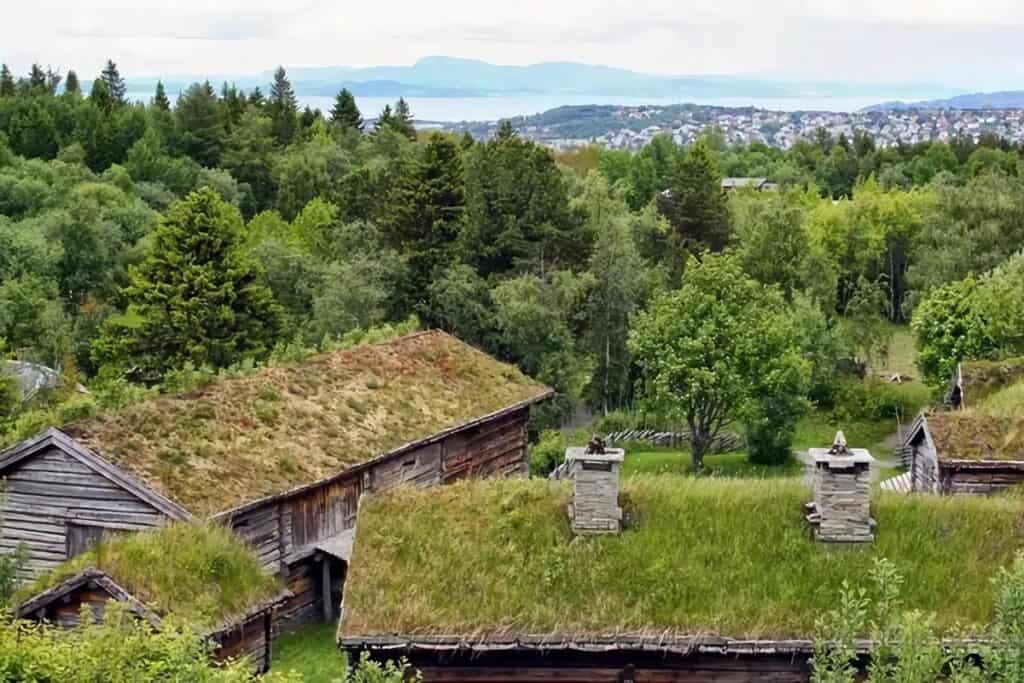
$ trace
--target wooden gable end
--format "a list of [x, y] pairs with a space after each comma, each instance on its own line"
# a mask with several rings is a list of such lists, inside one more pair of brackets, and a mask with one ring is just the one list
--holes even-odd
[[102, 536], [112, 533], [156, 528], [171, 518], [183, 518], [182, 511], [167, 500], [165, 504], [152, 492], [140, 489], [137, 483], [114, 476], [103, 469], [112, 467], [108, 463], [96, 464], [94, 455], [80, 452], [68, 439], [49, 434], [17, 447], [0, 458], [0, 474], [3, 491], [0, 501], [0, 553], [8, 554], [22, 548], [28, 557], [19, 579], [30, 580], [82, 552]]

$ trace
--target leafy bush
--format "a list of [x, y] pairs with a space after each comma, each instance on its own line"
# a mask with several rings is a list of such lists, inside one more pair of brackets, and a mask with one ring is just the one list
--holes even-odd
[[547, 430], [542, 432], [538, 443], [531, 445], [529, 451], [529, 463], [531, 476], [538, 477], [546, 477], [563, 462], [567, 445], [567, 441], [562, 433], [556, 430]]
[[410, 673], [407, 660], [403, 658], [397, 662], [389, 660], [381, 664], [372, 660], [367, 652], [363, 652], [357, 665], [351, 668], [347, 680], [351, 683], [417, 683], [423, 680], [419, 673]]
[[0, 683], [44, 683], [66, 681], [129, 683], [161, 682], [168, 683], [301, 683], [294, 674], [273, 672], [262, 679], [256, 676], [248, 662], [239, 661], [218, 665], [211, 662], [211, 644], [188, 627], [165, 621], [159, 633], [145, 620], [140, 620], [118, 603], [111, 603], [103, 623], [93, 623], [87, 610], [83, 610], [83, 626], [63, 632], [45, 625], [13, 620], [7, 614], [0, 614]]
[[861, 381], [851, 379], [837, 382], [833, 412], [838, 420], [865, 421], [879, 421], [889, 419], [912, 417], [919, 409], [920, 391], [908, 390], [906, 386], [887, 382], [877, 379], [869, 379]]

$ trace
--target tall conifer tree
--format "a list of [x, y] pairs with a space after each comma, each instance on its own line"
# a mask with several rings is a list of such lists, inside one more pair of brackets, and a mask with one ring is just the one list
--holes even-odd
[[364, 124], [361, 114], [356, 104], [355, 98], [348, 89], [342, 89], [338, 94], [336, 98], [335, 104], [331, 112], [331, 121], [344, 128], [354, 128], [362, 132]]
[[393, 128], [407, 137], [412, 140], [416, 140], [416, 132], [413, 123], [413, 118], [409, 104], [402, 98], [398, 99], [394, 112], [394, 120], [392, 124]]
[[16, 89], [14, 78], [10, 70], [6, 64], [0, 65], [0, 97], [11, 97], [15, 95]]
[[274, 137], [279, 146], [287, 146], [295, 139], [299, 123], [297, 114], [298, 110], [297, 101], [291, 84], [283, 67], [279, 66], [275, 73], [267, 106], [267, 112], [272, 121]]
[[131, 327], [112, 322], [105, 327], [95, 353], [106, 361], [136, 369], [140, 380], [157, 381], [169, 370], [188, 364], [221, 368], [243, 359], [264, 357], [273, 345], [280, 329], [280, 310], [268, 289], [258, 283], [256, 268], [243, 251], [244, 225], [238, 210], [221, 199], [216, 192], [205, 187], [172, 206], [164, 219], [151, 235], [153, 247], [145, 261], [131, 272], [131, 285], [124, 291], [131, 311], [142, 323]]
[[69, 70], [65, 80], [65, 86], [64, 91], [68, 94], [80, 94], [80, 83], [77, 74], [74, 70]]
[[118, 70], [117, 66], [112, 60], [108, 60], [107, 64], [101, 74], [101, 78], [107, 86], [108, 91], [112, 101], [117, 106], [126, 104], [126, 94], [127, 90], [126, 85]]
[[153, 102], [154, 107], [159, 110], [165, 112], [170, 111], [171, 105], [166, 93], [165, 88], [161, 80], [158, 80], [154, 97]]
[[672, 226], [674, 236], [681, 248], [691, 250], [710, 249], [718, 252], [725, 248], [731, 235], [731, 218], [726, 197], [721, 185], [722, 176], [717, 164], [705, 142], [699, 141], [676, 160], [669, 191], [658, 196], [658, 208]]

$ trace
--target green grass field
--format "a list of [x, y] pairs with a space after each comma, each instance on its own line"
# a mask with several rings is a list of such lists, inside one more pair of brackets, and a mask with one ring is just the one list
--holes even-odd
[[343, 681], [346, 674], [346, 662], [336, 645], [336, 624], [327, 623], [310, 625], [296, 632], [284, 635], [277, 639], [274, 644], [272, 666], [273, 671], [293, 671], [301, 675], [304, 683], [337, 683]]
[[462, 483], [429, 491], [403, 490], [368, 499], [360, 509], [357, 541], [347, 586], [344, 634], [425, 633], [577, 633], [666, 632], [719, 634], [737, 637], [812, 636], [816, 617], [834, 606], [843, 581], [862, 586], [876, 558], [888, 558], [906, 579], [900, 595], [903, 607], [936, 613], [936, 627], [946, 633], [989, 622], [993, 613], [993, 577], [1024, 545], [1024, 501], [1017, 497], [946, 497], [875, 493], [871, 509], [879, 527], [876, 543], [850, 548], [828, 547], [812, 542], [802, 513], [812, 491], [797, 478], [756, 480], [670, 476], [630, 476], [622, 484], [631, 526], [620, 536], [573, 538], [565, 511], [572, 489], [566, 482], [500, 480]]
[[[705, 456], [703, 476], [734, 478], [766, 478], [801, 475], [802, 465], [794, 459], [785, 465], [775, 466], [754, 465], [748, 462], [745, 452]], [[627, 451], [622, 470], [623, 476], [652, 475], [663, 475], [667, 474], [682, 475], [693, 473], [689, 451], [662, 449]]]

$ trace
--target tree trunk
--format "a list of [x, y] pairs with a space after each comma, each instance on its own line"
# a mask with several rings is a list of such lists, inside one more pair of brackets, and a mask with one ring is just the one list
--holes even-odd
[[690, 432], [690, 441], [691, 455], [693, 468], [695, 473], [700, 473], [703, 469], [703, 461], [707, 450], [706, 437], [698, 428], [691, 427]]

